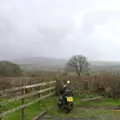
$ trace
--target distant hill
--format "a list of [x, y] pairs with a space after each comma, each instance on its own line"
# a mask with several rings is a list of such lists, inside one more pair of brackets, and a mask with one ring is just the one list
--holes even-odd
[[[66, 64], [68, 60], [66, 59], [56, 59], [52, 58], [40, 57], [32, 57], [34, 58], [30, 58], [20, 59], [13, 60], [10, 62], [13, 62], [19, 65], [22, 69], [27, 70], [40, 70], [55, 71], [64, 71], [65, 67]], [[101, 70], [108, 71], [120, 71], [120, 62], [115, 62], [99, 61], [91, 61], [90, 64], [90, 68], [94, 71], [103, 71]]]
[[12, 60], [12, 62], [13, 62], [20, 65], [21, 68], [25, 70], [46, 70], [55, 71], [59, 71], [57, 70], [63, 71], [67, 62], [67, 60], [60, 59], [48, 58], [42, 57], [38, 57], [36, 58], [28, 58], [22, 59]]

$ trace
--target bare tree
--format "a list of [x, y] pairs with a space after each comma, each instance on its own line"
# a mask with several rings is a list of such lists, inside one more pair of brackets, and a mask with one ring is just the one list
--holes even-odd
[[80, 76], [81, 74], [81, 72], [88, 72], [89, 68], [89, 64], [86, 57], [82, 55], [74, 55], [76, 56], [72, 56], [68, 62], [66, 67], [66, 71], [75, 71], [77, 74], [78, 75]]

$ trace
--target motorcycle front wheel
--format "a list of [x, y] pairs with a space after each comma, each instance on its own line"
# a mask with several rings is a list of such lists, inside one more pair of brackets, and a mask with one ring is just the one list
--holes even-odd
[[70, 113], [72, 111], [73, 107], [73, 103], [68, 103], [67, 107], [66, 108], [66, 113]]

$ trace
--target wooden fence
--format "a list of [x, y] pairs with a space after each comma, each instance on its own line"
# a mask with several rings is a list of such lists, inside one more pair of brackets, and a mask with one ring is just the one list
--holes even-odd
[[[20, 110], [21, 112], [20, 111], [20, 116], [21, 120], [25, 120], [24, 115], [25, 117], [25, 108], [29, 107], [29, 106], [34, 104], [40, 101], [41, 100], [54, 95], [55, 93], [55, 82], [57, 81], [51, 81], [49, 82], [43, 82], [38, 84], [34, 84], [20, 87], [9, 89], [3, 90], [5, 91], [0, 91], [1, 96], [5, 94], [6, 92], [6, 94], [10, 94], [11, 92], [15, 94], [16, 96], [17, 97], [10, 98], [4, 101], [2, 100], [1, 99], [0, 106], [3, 106], [9, 103], [12, 103], [17, 101], [21, 101], [21, 104], [18, 106], [14, 108], [12, 108], [6, 111], [1, 110], [0, 113], [0, 120], [2, 120], [7, 116], [10, 114], [15, 114], [13, 113]], [[33, 100], [26, 103], [25, 102], [26, 98], [28, 100], [30, 100], [28, 99], [32, 97], [36, 98], [34, 99]], [[36, 97], [33, 96], [38, 96]]]

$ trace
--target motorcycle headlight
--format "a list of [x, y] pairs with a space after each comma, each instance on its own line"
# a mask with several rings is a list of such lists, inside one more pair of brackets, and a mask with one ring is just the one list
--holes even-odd
[[68, 84], [71, 82], [68, 80], [67, 83]]

